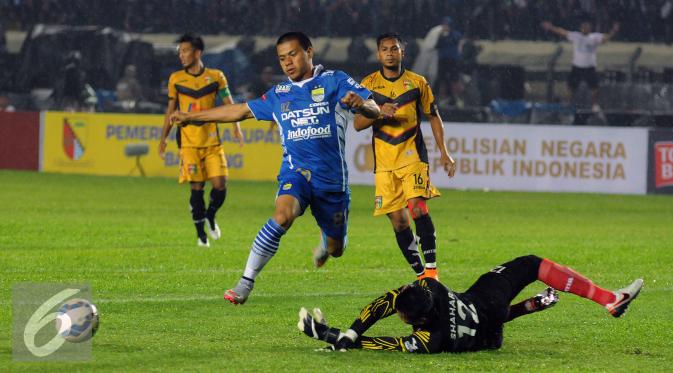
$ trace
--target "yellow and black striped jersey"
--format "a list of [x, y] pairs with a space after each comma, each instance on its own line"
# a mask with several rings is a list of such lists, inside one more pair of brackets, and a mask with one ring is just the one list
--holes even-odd
[[[230, 95], [226, 78], [220, 70], [207, 68], [203, 68], [198, 74], [192, 75], [184, 69], [175, 72], [170, 76], [168, 86], [168, 99], [177, 99], [177, 109], [184, 112], [192, 112], [210, 109], [215, 106], [217, 94], [224, 98]], [[217, 125], [214, 121], [209, 123], [200, 123], [188, 124], [179, 128], [178, 137], [178, 146], [183, 147], [207, 147], [221, 144], [220, 143]]]
[[451, 352], [459, 352], [476, 350], [483, 346], [481, 340], [482, 336], [477, 332], [480, 327], [479, 320], [484, 315], [475, 306], [472, 299], [460, 293], [453, 292], [434, 279], [424, 279], [413, 282], [410, 286], [418, 286], [426, 288], [431, 293], [433, 306], [423, 325], [413, 325], [413, 334], [403, 337], [381, 336], [374, 337], [362, 335], [378, 321], [391, 315], [397, 313], [397, 306], [398, 296], [404, 287], [391, 290], [377, 298], [364, 308], [350, 327], [359, 337], [355, 347], [372, 350], [393, 350], [416, 353]]
[[362, 85], [370, 90], [376, 103], [381, 106], [386, 103], [397, 103], [398, 108], [393, 118], [376, 120], [373, 126], [373, 146], [376, 171], [391, 171], [419, 161], [428, 163], [427, 151], [423, 139], [420, 126], [420, 114], [435, 115], [437, 111], [432, 90], [424, 77], [408, 70], [403, 70], [401, 75], [394, 79], [387, 79], [381, 71], [374, 72], [363, 79]]

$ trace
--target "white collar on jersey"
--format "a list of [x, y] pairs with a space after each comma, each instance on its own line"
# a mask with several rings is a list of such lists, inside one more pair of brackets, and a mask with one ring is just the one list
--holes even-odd
[[299, 82], [295, 82], [288, 78], [292, 84], [301, 87], [322, 73], [324, 69], [323, 65], [319, 64], [313, 67], [313, 76], [307, 79], [303, 80]]

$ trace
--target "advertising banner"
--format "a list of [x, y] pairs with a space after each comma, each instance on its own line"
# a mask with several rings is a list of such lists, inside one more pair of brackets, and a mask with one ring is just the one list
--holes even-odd
[[40, 112], [0, 112], [0, 169], [38, 170], [39, 166]]
[[[108, 175], [137, 175], [178, 177], [179, 154], [175, 139], [175, 126], [169, 137], [165, 159], [161, 159], [157, 153], [163, 124], [163, 115], [114, 114], [47, 112], [44, 114], [43, 131], [43, 141], [42, 170], [48, 172]], [[270, 126], [270, 122], [261, 122], [251, 119], [240, 123], [246, 144], [241, 147], [235, 142], [231, 124], [218, 124], [219, 132], [229, 167], [229, 178], [241, 180], [275, 180], [280, 164], [282, 153], [278, 131]]]
[[[439, 153], [429, 124], [423, 122], [422, 130], [427, 147], [432, 182], [438, 187], [501, 190], [584, 192], [642, 194], [647, 190], [647, 143], [648, 129], [641, 128], [584, 127], [513, 125], [464, 123], [445, 125], [445, 140], [449, 151], [457, 162], [457, 172], [453, 179], [448, 178], [439, 161]], [[371, 152], [372, 131], [368, 130], [358, 133], [351, 127], [347, 133], [347, 154], [352, 184], [373, 184], [374, 157]]]
[[648, 193], [662, 193], [673, 194], [673, 130], [650, 130], [648, 156]]

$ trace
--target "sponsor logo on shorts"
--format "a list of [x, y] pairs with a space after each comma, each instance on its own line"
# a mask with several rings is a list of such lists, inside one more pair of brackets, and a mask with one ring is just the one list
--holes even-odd
[[193, 174], [193, 175], [197, 173], [197, 165], [195, 164], [188, 164], [187, 166], [188, 172], [189, 174]]
[[375, 207], [376, 209], [380, 209], [382, 206], [382, 196], [376, 196], [375, 199]]
[[309, 181], [310, 183], [312, 174], [310, 170], [302, 169], [303, 168], [298, 168], [297, 171], [298, 172], [308, 181]]
[[669, 186], [673, 186], [673, 142], [656, 142], [654, 146], [655, 170], [655, 186], [658, 188]]
[[291, 189], [292, 187], [292, 183], [287, 183], [282, 186], [282, 190], [286, 191]]

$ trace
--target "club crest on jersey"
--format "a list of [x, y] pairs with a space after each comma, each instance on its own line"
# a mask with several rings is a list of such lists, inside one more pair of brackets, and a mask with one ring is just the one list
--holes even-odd
[[276, 94], [285, 93], [286, 93], [290, 92], [291, 88], [291, 85], [289, 84], [280, 84], [276, 86], [275, 91]]
[[413, 89], [414, 87], [413, 83], [409, 80], [404, 80], [403, 83], [406, 89], [409, 90]]
[[290, 110], [290, 102], [281, 102], [280, 106], [281, 110], [281, 112], [289, 112]]
[[323, 87], [315, 87], [311, 92], [311, 96], [313, 101], [315, 102], [319, 102], [324, 100], [325, 96], [325, 91]]
[[211, 82], [211, 78], [210, 76], [206, 76], [204, 79], [206, 83], [206, 84], [210, 84]]

